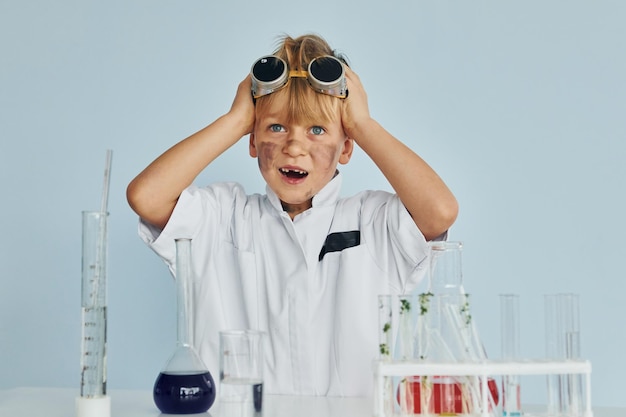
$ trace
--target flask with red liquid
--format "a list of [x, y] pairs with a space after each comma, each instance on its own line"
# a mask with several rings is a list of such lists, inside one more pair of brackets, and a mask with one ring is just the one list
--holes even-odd
[[[431, 414], [444, 415], [469, 414], [472, 408], [471, 390], [467, 384], [449, 377], [431, 376], [427, 377], [413, 376], [407, 378], [398, 385], [397, 400], [402, 409], [411, 410], [415, 414]], [[491, 398], [490, 405], [495, 408], [499, 401], [499, 393], [496, 381], [492, 378], [488, 378], [488, 388]], [[422, 385], [422, 381], [428, 385], [428, 387]]]
[[[416, 336], [417, 358], [422, 361], [434, 363], [447, 363], [480, 361], [487, 358], [470, 310], [470, 298], [463, 287], [462, 265], [461, 261], [462, 243], [453, 241], [436, 241], [430, 243], [430, 251], [428, 275], [429, 283], [429, 292], [419, 296], [419, 315]], [[397, 399], [402, 410], [416, 413], [437, 414], [444, 415], [473, 413], [477, 398], [482, 396], [482, 388], [473, 377], [460, 376], [445, 376], [427, 375], [406, 377], [398, 386]], [[496, 381], [489, 377], [487, 383], [490, 394], [491, 408], [498, 404], [499, 397]]]

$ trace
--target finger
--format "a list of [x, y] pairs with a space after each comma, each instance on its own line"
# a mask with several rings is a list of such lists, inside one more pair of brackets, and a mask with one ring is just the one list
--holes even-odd
[[344, 67], [346, 68], [345, 72], [346, 74], [346, 78], [351, 81], [356, 82], [360, 82], [359, 76], [350, 68], [348, 67]]
[[242, 88], [246, 88], [249, 90], [251, 90], [252, 83], [251, 82], [251, 77], [249, 73], [241, 82], [240, 85]]

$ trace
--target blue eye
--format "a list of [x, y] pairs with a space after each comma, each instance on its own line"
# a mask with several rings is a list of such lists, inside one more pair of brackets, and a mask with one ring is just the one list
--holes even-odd
[[284, 131], [284, 127], [282, 125], [278, 124], [273, 124], [270, 126], [270, 130], [273, 132], [282, 132]]
[[310, 130], [313, 135], [320, 135], [324, 133], [325, 133], [325, 129], [319, 126], [313, 126]]

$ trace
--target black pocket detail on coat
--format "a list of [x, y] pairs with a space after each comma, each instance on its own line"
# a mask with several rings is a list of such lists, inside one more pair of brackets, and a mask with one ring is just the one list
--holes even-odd
[[360, 230], [355, 231], [337, 232], [329, 234], [327, 237], [319, 255], [319, 261], [321, 261], [326, 253], [333, 252], [341, 251], [347, 248], [354, 247], [360, 245]]

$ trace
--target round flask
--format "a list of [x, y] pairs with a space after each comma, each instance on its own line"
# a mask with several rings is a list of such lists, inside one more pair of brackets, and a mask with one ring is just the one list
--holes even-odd
[[193, 277], [191, 259], [191, 239], [176, 239], [176, 276], [177, 298], [177, 327], [178, 339], [176, 349], [156, 379], [153, 391], [153, 397], [155, 404], [163, 414], [192, 414], [206, 412], [214, 403], [216, 396], [216, 389], [214, 381], [210, 372], [195, 350], [193, 343]]

